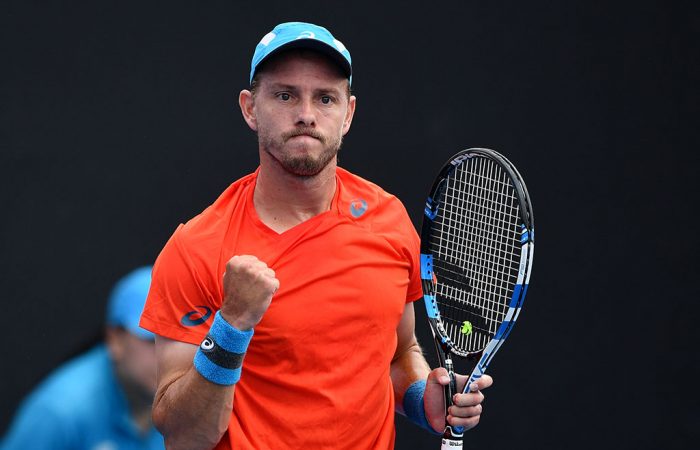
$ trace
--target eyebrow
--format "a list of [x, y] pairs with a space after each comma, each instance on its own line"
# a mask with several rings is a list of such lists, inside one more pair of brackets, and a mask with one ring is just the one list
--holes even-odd
[[[271, 82], [269, 86], [270, 90], [275, 91], [282, 90], [294, 92], [298, 92], [300, 90], [298, 86], [291, 85], [282, 83], [277, 83]], [[317, 95], [324, 94], [329, 94], [337, 96], [341, 95], [342, 91], [336, 88], [332, 87], [327, 87], [323, 88], [314, 88], [313, 93]]]

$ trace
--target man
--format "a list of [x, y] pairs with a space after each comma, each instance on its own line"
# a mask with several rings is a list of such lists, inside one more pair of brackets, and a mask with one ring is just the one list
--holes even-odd
[[[239, 103], [245, 122], [258, 134], [260, 165], [257, 171], [233, 183], [208, 209], [176, 230], [154, 265], [154, 280], [140, 324], [155, 332], [159, 379], [153, 415], [170, 449], [391, 449], [394, 444], [394, 411], [405, 412], [410, 419], [437, 433], [445, 427], [442, 386], [450, 382], [443, 368], [431, 372], [415, 339], [413, 301], [421, 298], [418, 237], [401, 203], [377, 186], [337, 167], [337, 152], [354, 116], [356, 98], [350, 94], [351, 58], [345, 46], [321, 26], [297, 22], [281, 24], [262, 38], [254, 53], [250, 76], [251, 88], [240, 92]], [[470, 428], [478, 423], [483, 395], [478, 390], [488, 387], [492, 380], [485, 375], [471, 393], [456, 395], [456, 406], [450, 409], [449, 423]]]
[[6, 450], [44, 449], [99, 450], [155, 450], [164, 448], [163, 438], [152, 425], [150, 412], [156, 385], [156, 369], [153, 334], [139, 327], [138, 322], [149, 289], [151, 266], [135, 270], [120, 280], [113, 289], [108, 301], [104, 342], [60, 366], [30, 394], [18, 411], [1, 447]]

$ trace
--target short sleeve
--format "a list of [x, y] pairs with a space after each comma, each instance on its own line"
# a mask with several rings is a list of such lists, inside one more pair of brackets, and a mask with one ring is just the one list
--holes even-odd
[[198, 345], [205, 336], [213, 319], [214, 313], [219, 309], [221, 302], [220, 288], [213, 277], [205, 259], [192, 254], [187, 243], [186, 225], [180, 225], [161, 252], [154, 265], [151, 286], [141, 319], [140, 325], [156, 334], [172, 339]]
[[386, 238], [408, 264], [408, 272], [409, 280], [406, 292], [406, 303], [412, 302], [422, 298], [422, 287], [420, 275], [420, 239], [404, 205], [397, 197], [385, 194], [381, 210], [382, 214], [377, 216], [374, 221], [373, 230], [378, 231]]
[[423, 294], [420, 272], [420, 239], [415, 229], [410, 221], [409, 221], [406, 240], [407, 247], [411, 263], [409, 285], [408, 285], [406, 302], [412, 302], [422, 298]]

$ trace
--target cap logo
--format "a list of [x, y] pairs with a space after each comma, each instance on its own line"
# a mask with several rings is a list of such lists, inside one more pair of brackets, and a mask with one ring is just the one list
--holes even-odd
[[260, 44], [265, 45], [263, 46], [268, 46], [271, 41], [276, 37], [276, 34], [272, 32], [269, 32], [261, 39]]
[[310, 31], [304, 31], [300, 33], [296, 39], [315, 39], [315, 33], [314, 33]]

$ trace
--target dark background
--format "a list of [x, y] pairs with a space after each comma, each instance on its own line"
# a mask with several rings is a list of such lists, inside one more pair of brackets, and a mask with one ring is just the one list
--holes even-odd
[[[235, 99], [246, 85], [250, 59], [256, 42], [279, 21], [304, 20], [327, 26], [352, 52], [355, 73], [353, 87], [358, 98], [357, 115], [341, 152], [341, 165], [379, 184], [402, 199], [419, 228], [423, 201], [434, 174], [449, 155], [465, 147], [497, 148], [514, 162], [527, 181], [535, 208], [538, 242], [531, 288], [518, 327], [489, 370], [497, 382], [488, 392], [481, 425], [469, 434], [468, 448], [666, 449], [695, 447], [700, 437], [700, 402], [696, 387], [700, 366], [694, 330], [700, 297], [694, 267], [698, 252], [697, 205], [699, 47], [700, 9], [697, 2], [497, 2], [263, 2], [7, 2], [0, 8], [0, 120], [0, 292], [3, 310], [0, 432], [4, 431], [18, 402], [49, 370], [100, 332], [105, 299], [114, 281], [133, 267], [152, 262], [176, 226], [204, 209], [229, 183], [257, 167], [256, 139], [241, 118]], [[439, 440], [398, 419], [397, 449], [437, 448]], [[433, 351], [422, 306], [417, 304], [419, 336], [431, 358]]]

